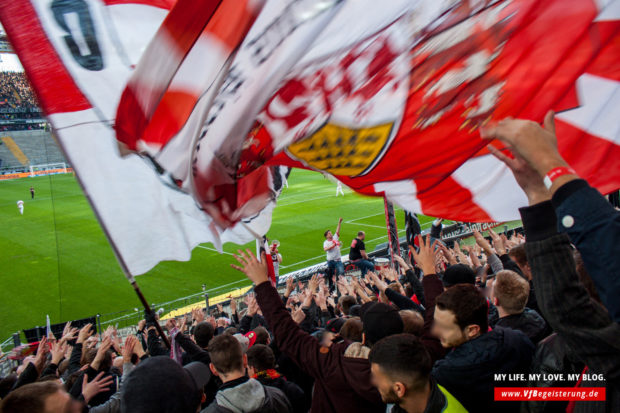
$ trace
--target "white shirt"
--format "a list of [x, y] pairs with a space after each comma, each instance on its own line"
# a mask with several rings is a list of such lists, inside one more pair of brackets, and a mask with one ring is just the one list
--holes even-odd
[[[326, 256], [328, 261], [333, 260], [340, 260], [341, 258], [340, 246], [339, 245], [326, 251]], [[324, 249], [328, 248], [334, 245], [334, 243], [338, 241], [339, 239], [338, 235], [333, 235], [332, 241], [328, 240], [324, 240]]]
[[20, 206], [23, 206], [24, 202], [21, 200], [17, 201], [18, 208]]

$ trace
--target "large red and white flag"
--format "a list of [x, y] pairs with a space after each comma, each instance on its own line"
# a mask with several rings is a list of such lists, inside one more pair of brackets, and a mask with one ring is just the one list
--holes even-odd
[[[517, 207], [525, 204], [525, 198], [506, 167], [488, 153], [478, 129], [489, 121], [509, 116], [540, 120], [548, 109], [556, 109], [561, 151], [578, 172], [605, 193], [620, 187], [620, 170], [616, 161], [620, 142], [617, 119], [620, 71], [618, 1], [570, 0], [439, 1], [433, 2], [392, 1], [389, 5], [367, 2], [272, 1], [268, 3], [240, 46], [196, 140], [194, 131], [189, 137], [181, 131], [168, 145], [175, 147], [175, 139], [193, 143], [190, 177], [185, 166], [173, 173], [222, 228], [261, 209], [265, 202], [261, 173], [263, 165], [284, 165], [328, 172], [357, 191], [368, 195], [385, 196], [407, 210], [464, 221], [503, 221], [518, 218]], [[125, 119], [117, 118], [117, 126], [132, 123], [140, 108], [120, 105], [129, 113]], [[165, 156], [168, 150], [154, 142], [154, 156]], [[309, 24], [299, 25], [301, 15], [314, 17]]]
[[[162, 45], [158, 61], [146, 61], [162, 71], [181, 62], [192, 63], [178, 69], [187, 79], [170, 83], [183, 99], [192, 98], [197, 81], [201, 87], [213, 72], [225, 71], [227, 62], [261, 10], [262, 1], [230, 1], [180, 0], [173, 13], [168, 14], [176, 2], [172, 0], [74, 0], [65, 1], [11, 0], [1, 2], [0, 19], [38, 97], [42, 107], [56, 131], [59, 141], [119, 259], [130, 275], [142, 274], [162, 260], [189, 260], [193, 247], [204, 242], [210, 242], [219, 247], [223, 242], [246, 243], [266, 233], [271, 223], [271, 216], [286, 168], [274, 167], [265, 171], [265, 185], [271, 197], [255, 214], [246, 217], [233, 227], [226, 229], [216, 226], [191, 195], [183, 191], [171, 177], [170, 172], [160, 167], [156, 159], [127, 152], [127, 146], [118, 144], [114, 125], [121, 98], [135, 68], [144, 53]], [[150, 81], [157, 77], [146, 71], [140, 80], [152, 90], [142, 89], [141, 103], [145, 102], [144, 111], [150, 115], [152, 95], [168, 89]], [[201, 48], [202, 52], [184, 56], [189, 43]], [[186, 109], [178, 106], [169, 110], [167, 123], [174, 121], [174, 110]], [[177, 155], [179, 164], [190, 156]], [[186, 30], [184, 36], [177, 36], [180, 27]], [[234, 31], [226, 31], [226, 27], [235, 27]], [[205, 103], [194, 102], [198, 108]], [[155, 45], [150, 41], [157, 35]]]
[[[548, 109], [555, 109], [560, 152], [576, 171], [605, 194], [620, 187], [620, 1], [568, 0], [425, 2], [380, 29], [366, 31], [363, 40], [337, 47], [338, 37], [319, 37], [305, 59], [295, 66], [260, 113], [250, 139], [260, 142], [256, 150], [247, 150], [240, 158], [254, 161], [327, 171], [356, 191], [370, 195], [383, 195], [407, 210], [462, 221], [492, 222], [518, 219], [517, 207], [526, 205], [526, 198], [505, 166], [488, 153], [478, 129], [489, 121], [509, 116], [541, 121]], [[362, 9], [350, 21], [363, 21]], [[269, 154], [260, 158], [256, 151]], [[357, 25], [346, 30], [359, 30]]]
[[512, 116], [541, 121], [547, 109], [556, 109], [560, 151], [574, 168], [604, 193], [620, 187], [620, 121], [620, 1], [590, 0], [417, 1], [275, 0], [260, 1], [180, 0], [164, 21], [172, 2], [161, 0], [78, 0], [62, 1], [4, 0], [0, 18], [102, 223], [132, 273], [142, 273], [161, 259], [186, 259], [197, 242], [243, 242], [266, 232], [283, 172], [272, 167], [281, 165], [325, 171], [360, 193], [385, 196], [407, 210], [464, 221], [502, 221], [517, 218], [517, 208], [527, 202], [507, 169], [487, 153], [478, 131], [487, 121]]

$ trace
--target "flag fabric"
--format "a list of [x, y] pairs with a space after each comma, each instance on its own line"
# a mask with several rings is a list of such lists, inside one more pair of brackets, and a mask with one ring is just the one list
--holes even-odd
[[[263, 175], [272, 180], [264, 184], [269, 192], [269, 199], [257, 210], [226, 230], [217, 226], [193, 198], [172, 180], [170, 173], [159, 166], [156, 159], [129, 153], [125, 145], [119, 148], [114, 125], [120, 99], [141, 57], [176, 2], [171, 0], [82, 0], [60, 1], [14, 0], [1, 2], [0, 19], [35, 91], [42, 108], [55, 129], [59, 142], [120, 261], [130, 275], [142, 274], [162, 260], [190, 260], [192, 248], [201, 243], [211, 242], [219, 249], [224, 242], [246, 243], [266, 233], [270, 225], [271, 216], [286, 168], [273, 167], [263, 171]], [[192, 6], [194, 0], [180, 0], [178, 7]], [[203, 54], [197, 65], [203, 65], [213, 54]], [[221, 5], [238, 3], [234, 0], [207, 2]], [[202, 18], [207, 32], [209, 19]], [[170, 58], [170, 53], [164, 49], [163, 56]]]
[[548, 109], [555, 109], [560, 152], [581, 175], [605, 194], [620, 187], [620, 121], [620, 1], [543, 1], [515, 0], [505, 1], [458, 2], [447, 9], [442, 1], [415, 5], [416, 9], [354, 44], [334, 51], [331, 38], [317, 40], [304, 60], [295, 67], [259, 115], [251, 139], [262, 142], [255, 149], [273, 156], [262, 158], [266, 163], [321, 170], [333, 174], [350, 188], [368, 195], [383, 195], [408, 211], [470, 222], [505, 221], [518, 218], [517, 207], [526, 205], [526, 199], [507, 168], [487, 152], [478, 129], [489, 121], [509, 116], [541, 121]]
[[272, 0], [261, 1], [191, 0], [82, 0], [60, 1], [15, 0], [3, 2], [0, 17], [65, 151], [120, 258], [135, 275], [145, 271], [162, 259], [188, 259], [190, 250], [200, 242], [244, 242], [265, 235], [286, 171], [275, 166], [298, 167], [326, 172], [359, 193], [385, 197], [408, 211], [469, 222], [518, 219], [517, 208], [527, 202], [507, 168], [488, 153], [478, 130], [488, 122], [510, 116], [541, 121], [547, 110], [556, 109], [560, 152], [580, 174], [605, 193], [620, 187], [620, 124], [617, 120], [620, 97], [620, 0], [496, 0], [470, 1]]
[[[385, 197], [409, 211], [469, 222], [505, 221], [518, 218], [517, 208], [527, 202], [507, 168], [488, 153], [478, 130], [490, 120], [512, 116], [540, 121], [549, 108], [558, 111], [558, 134], [563, 155], [587, 179], [605, 193], [620, 187], [620, 168], [614, 168], [620, 140], [614, 109], [618, 107], [618, 8], [618, 1], [571, 0], [563, 1], [512, 0], [475, 2], [390, 2], [389, 6], [367, 2], [340, 2], [268, 1], [238, 50], [197, 138], [179, 133], [174, 139], [195, 140], [191, 158], [191, 178], [181, 172], [172, 175], [189, 184], [200, 205], [224, 228], [264, 206], [261, 165], [284, 165], [327, 172], [360, 193]], [[300, 26], [299, 9], [312, 16]], [[592, 97], [611, 104], [593, 103]], [[166, 151], [157, 148], [156, 157]], [[250, 129], [244, 141], [239, 138]]]

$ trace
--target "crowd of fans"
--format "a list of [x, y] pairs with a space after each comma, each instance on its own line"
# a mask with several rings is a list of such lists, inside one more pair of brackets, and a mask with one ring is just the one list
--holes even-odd
[[42, 118], [36, 99], [25, 75], [23, 72], [0, 72], [0, 121], [8, 121], [0, 124], [0, 131], [41, 129], [43, 125], [36, 123], [30, 123], [26, 120], [38, 119]]
[[[316, 274], [305, 285], [289, 277], [281, 293], [268, 280], [265, 255], [260, 261], [249, 251], [239, 251], [234, 267], [254, 282], [254, 292], [211, 315], [198, 308], [188, 317], [165, 321], [166, 336], [158, 335], [155, 316], [149, 313], [124, 343], [112, 329], [94, 337], [91, 324], [77, 330], [68, 324], [62, 337], [42, 339], [36, 353], [0, 383], [0, 412], [172, 412], [176, 413], [213, 412], [553, 412], [620, 412], [620, 282], [619, 267], [620, 214], [594, 189], [572, 171], [557, 152], [552, 113], [543, 124], [510, 119], [485, 129], [484, 137], [500, 139], [512, 153], [511, 157], [491, 146], [489, 150], [510, 167], [531, 204], [520, 210], [526, 235], [507, 236], [490, 231], [491, 242], [475, 232], [475, 243], [447, 247], [440, 239], [442, 220], [435, 221], [430, 235], [420, 238], [407, 257], [395, 257], [396, 268], [367, 272], [361, 277], [335, 275], [331, 283]], [[496, 387], [564, 388], [573, 390], [598, 388], [605, 393], [605, 401], [569, 400], [496, 401]], [[546, 173], [556, 167], [566, 168], [551, 182], [542, 181]]]
[[24, 72], [0, 72], [0, 102], [15, 103], [14, 107], [33, 108], [37, 108], [37, 103]]

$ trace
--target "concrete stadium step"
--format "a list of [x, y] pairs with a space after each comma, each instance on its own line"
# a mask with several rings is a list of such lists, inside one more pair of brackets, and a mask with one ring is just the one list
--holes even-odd
[[0, 160], [2, 160], [0, 167], [4, 168], [5, 167], [9, 168], [12, 167], [21, 166], [20, 162], [16, 159], [12, 152], [9, 150], [7, 146], [2, 143], [0, 146]]
[[27, 166], [30, 162], [28, 157], [24, 153], [11, 136], [5, 136], [1, 138], [3, 143], [6, 147], [12, 154], [17, 161], [23, 166]]
[[[25, 165], [13, 156], [7, 157], [0, 151], [0, 159], [3, 159], [2, 167], [23, 166], [66, 162], [66, 161], [58, 145], [50, 132], [40, 130], [36, 131], [15, 131], [10, 134], [11, 139], [28, 159]], [[6, 145], [0, 145], [0, 150]]]

